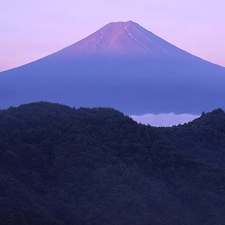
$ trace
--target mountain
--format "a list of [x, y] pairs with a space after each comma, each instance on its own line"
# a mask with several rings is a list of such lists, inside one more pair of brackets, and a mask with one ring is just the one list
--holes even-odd
[[[1, 209], [0, 224], [20, 225], [25, 224], [60, 224], [102, 224], [112, 225], [117, 224], [146, 225], [150, 224], [163, 225], [197, 225], [201, 224], [210, 225], [220, 225], [225, 223], [225, 173], [224, 168], [208, 162], [202, 158], [195, 157], [176, 147], [173, 141], [168, 141], [157, 131], [152, 127], [139, 124], [135, 122], [130, 118], [111, 108], [82, 108], [76, 109], [63, 105], [38, 102], [0, 111], [0, 205]], [[219, 142], [221, 137], [217, 136], [224, 121], [224, 112], [217, 110], [203, 116], [194, 123], [200, 133], [212, 129], [211, 121], [215, 121], [215, 114], [219, 115], [210, 138], [218, 141], [209, 143], [213, 144], [221, 143], [221, 148], [225, 149], [225, 142]], [[178, 127], [181, 130], [189, 132], [190, 128], [186, 125]], [[177, 143], [182, 142], [182, 133], [179, 137], [177, 132]], [[203, 152], [207, 149], [207, 145], [201, 146]], [[188, 135], [196, 136], [194, 131]]]
[[140, 57], [143, 58], [161, 59], [161, 60], [165, 59], [181, 57], [190, 57], [188, 53], [185, 55], [184, 51], [181, 50], [172, 45], [148, 31], [136, 23], [129, 21], [127, 22], [122, 22], [112, 23], [108, 24], [99, 30], [82, 40], [60, 51], [54, 55], [62, 58], [69, 57], [67, 58], [75, 57], [79, 58], [83, 56], [84, 58], [89, 57], [93, 60], [103, 57], [109, 57], [109, 58], [121, 56], [121, 57], [132, 58], [132, 57], [136, 59]]
[[112, 107], [122, 111], [127, 114], [162, 113], [174, 112], [175, 113], [192, 113], [199, 114], [203, 111], [209, 111], [215, 108], [225, 107], [224, 99], [225, 93], [224, 85], [225, 83], [225, 68], [219, 66], [205, 61], [186, 52], [174, 46], [145, 29], [136, 23], [129, 21], [108, 24], [91, 35], [76, 43], [55, 53], [29, 64], [10, 70], [0, 73], [0, 108], [6, 108], [10, 106], [16, 106], [20, 104], [43, 100], [47, 101], [63, 103], [71, 106], [80, 107]]

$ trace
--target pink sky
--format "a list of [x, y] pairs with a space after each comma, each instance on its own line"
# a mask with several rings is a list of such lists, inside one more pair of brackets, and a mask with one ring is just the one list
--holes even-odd
[[187, 1], [175, 0], [165, 1], [167, 0], [120, 0], [108, 1], [98, 0], [94, 1], [90, 0], [54, 0], [41, 0], [37, 1], [21, 0], [19, 1], [11, 0], [1, 2], [0, 13], [0, 71], [6, 70], [35, 60], [50, 54], [76, 42], [97, 30], [109, 22], [126, 21], [131, 20], [138, 23], [145, 28], [178, 47], [204, 59], [225, 67], [225, 0], [220, 0], [209, 1], [205, 0], [191, 0]]

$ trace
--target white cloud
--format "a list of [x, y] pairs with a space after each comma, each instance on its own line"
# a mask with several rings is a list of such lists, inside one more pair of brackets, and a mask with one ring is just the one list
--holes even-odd
[[148, 113], [150, 114], [138, 115], [131, 115], [130, 117], [134, 120], [140, 123], [148, 125], [146, 124], [148, 124], [152, 126], [170, 126], [187, 123], [188, 122], [193, 120], [200, 116], [200, 115], [187, 114], [187, 113], [180, 114], [176, 114], [172, 113], [167, 114], [161, 113], [163, 114], [156, 114]]

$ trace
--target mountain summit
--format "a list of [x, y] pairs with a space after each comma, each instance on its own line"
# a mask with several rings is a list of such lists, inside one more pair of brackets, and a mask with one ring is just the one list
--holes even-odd
[[225, 101], [224, 103], [225, 91], [224, 87], [225, 81], [225, 68], [216, 65], [203, 60], [188, 53], [167, 42], [134, 22], [133, 21], [124, 22], [110, 23], [89, 36], [74, 44], [59, 51], [34, 62], [15, 69], [0, 73], [0, 108], [4, 108], [17, 105], [41, 100], [66, 104], [77, 107], [111, 107], [122, 111], [127, 114], [160, 113], [166, 113], [170, 112], [179, 113], [196, 113], [200, 114], [203, 111], [209, 111], [215, 108], [225, 108]]
[[74, 57], [75, 56], [103, 56], [122, 55], [127, 57], [136, 56], [152, 57], [173, 56], [175, 57], [177, 55], [182, 51], [179, 49], [153, 34], [136, 23], [129, 21], [127, 22], [116, 22], [110, 23], [105, 26], [89, 36], [78, 42], [66, 48], [59, 52], [60, 56]]

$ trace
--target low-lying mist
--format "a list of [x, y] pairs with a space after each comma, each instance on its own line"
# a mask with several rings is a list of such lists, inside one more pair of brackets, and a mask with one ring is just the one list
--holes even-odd
[[147, 113], [149, 114], [139, 115], [131, 115], [130, 117], [134, 120], [140, 123], [144, 124], [158, 127], [161, 126], [171, 126], [175, 125], [182, 124], [189, 122], [199, 117], [201, 115], [187, 114], [189, 113], [178, 114], [170, 113], [166, 114], [166, 113], [157, 114]]

